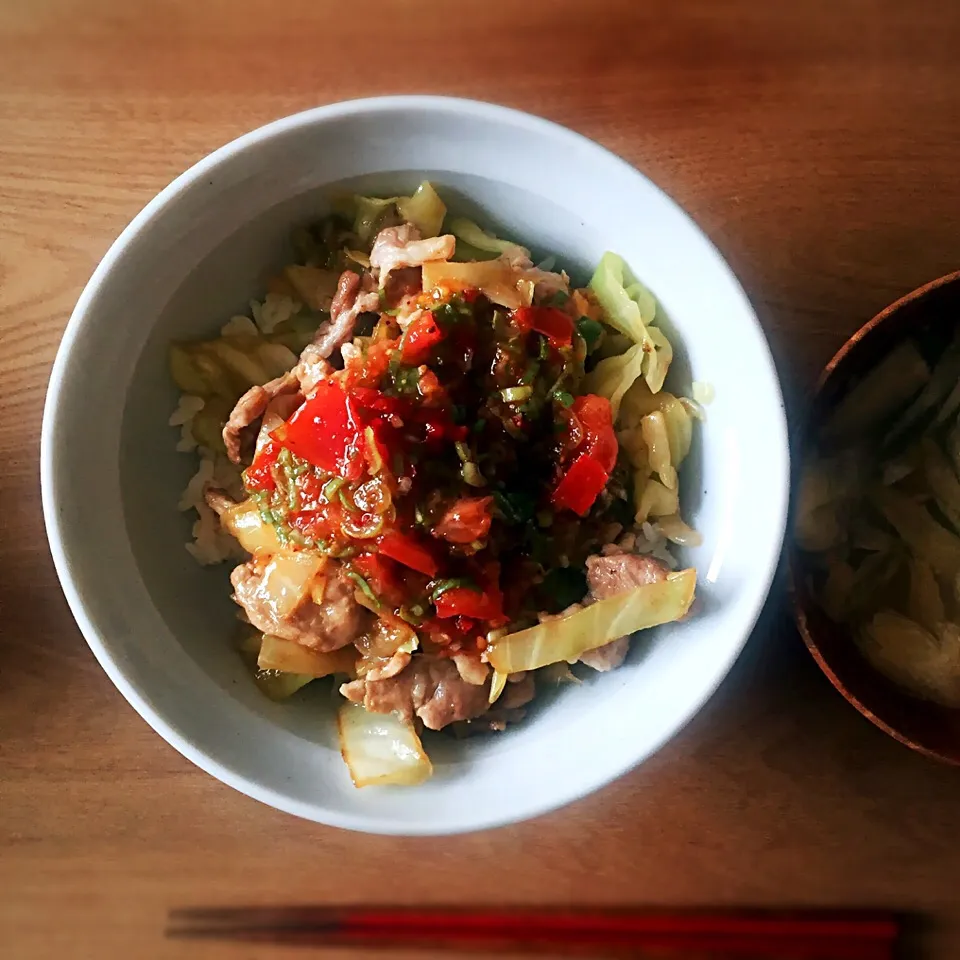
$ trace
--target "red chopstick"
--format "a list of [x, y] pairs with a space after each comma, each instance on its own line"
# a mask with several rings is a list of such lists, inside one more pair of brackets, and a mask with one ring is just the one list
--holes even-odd
[[259, 907], [193, 908], [171, 911], [167, 936], [182, 938], [211, 938], [314, 946], [451, 947], [462, 950], [489, 949], [493, 946], [538, 950], [629, 952], [656, 952], [658, 956], [680, 957], [686, 955], [797, 960], [891, 960], [900, 925], [893, 913], [872, 911], [741, 911], [719, 912], [691, 911], [663, 912], [616, 910], [565, 911], [480, 909], [462, 910], [390, 908], [337, 908], [317, 907]]

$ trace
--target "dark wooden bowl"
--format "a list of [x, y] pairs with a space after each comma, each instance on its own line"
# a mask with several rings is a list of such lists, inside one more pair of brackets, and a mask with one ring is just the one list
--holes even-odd
[[[906, 693], [875, 671], [861, 656], [847, 630], [829, 620], [813, 600], [808, 587], [803, 553], [791, 542], [789, 561], [792, 598], [798, 628], [811, 654], [840, 693], [867, 718], [896, 740], [930, 757], [960, 765], [960, 712], [925, 702]], [[960, 270], [929, 283], [888, 306], [853, 335], [826, 366], [817, 384], [802, 451], [816, 444], [818, 427], [825, 422], [828, 411], [841, 399], [857, 377], [869, 370], [908, 333], [960, 323]]]

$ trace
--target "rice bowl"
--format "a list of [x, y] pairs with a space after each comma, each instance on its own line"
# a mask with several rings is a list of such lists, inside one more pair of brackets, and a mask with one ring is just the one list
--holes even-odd
[[[491, 106], [430, 98], [397, 98], [320, 108], [257, 131], [204, 160], [150, 204], [109, 252], [77, 305], [55, 365], [45, 416], [42, 454], [45, 515], [56, 566], [72, 609], [98, 659], [124, 695], [164, 738], [209, 772], [252, 796], [301, 816], [353, 829], [393, 833], [443, 833], [489, 826], [534, 815], [594, 789], [646, 757], [686, 722], [726, 673], [758, 615], [780, 552], [787, 491], [786, 435], [779, 390], [765, 343], [744, 295], [719, 256], [682, 212], [636, 172], [598, 147], [549, 123]], [[321, 697], [280, 705], [263, 699], [236, 653], [216, 640], [232, 607], [222, 575], [198, 570], [183, 546], [190, 527], [169, 522], [180, 494], [195, 471], [173, 450], [167, 421], [178, 400], [165, 366], [170, 341], [216, 335], [222, 322], [261, 297], [263, 267], [275, 268], [283, 240], [303, 218], [319, 215], [332, 189], [387, 196], [412, 193], [422, 174], [461, 205], [460, 213], [557, 256], [587, 277], [605, 249], [615, 249], [638, 271], [661, 305], [683, 382], [709, 381], [716, 389], [707, 424], [691, 450], [690, 469], [702, 482], [681, 492], [703, 541], [682, 559], [701, 572], [702, 613], [685, 624], [663, 627], [618, 670], [566, 689], [499, 739], [428, 744], [435, 776], [415, 791], [355, 790], [341, 764], [329, 704]], [[95, 359], [114, 374], [95, 383], [82, 375]], [[127, 322], [132, 302], [137, 302], [138, 324]]]

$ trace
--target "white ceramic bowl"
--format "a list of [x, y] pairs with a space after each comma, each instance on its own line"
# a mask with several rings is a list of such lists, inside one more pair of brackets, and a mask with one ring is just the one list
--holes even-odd
[[[76, 305], [54, 365], [43, 422], [42, 477], [44, 513], [53, 556], [70, 607], [96, 657], [122, 694], [165, 740], [210, 774], [252, 797], [302, 817], [350, 829], [395, 834], [448, 834], [521, 820], [583, 796], [642, 761], [682, 727], [712, 693], [738, 655], [764, 602], [780, 552], [788, 493], [788, 451], [780, 391], [768, 348], [749, 302], [719, 254], [684, 212], [632, 167], [593, 143], [550, 122], [500, 107], [446, 98], [398, 97], [334, 104], [271, 123], [216, 151], [173, 182], [136, 217], [104, 257]], [[234, 623], [225, 570], [198, 569], [184, 549], [190, 522], [176, 510], [177, 497], [194, 468], [190, 458], [174, 452], [176, 434], [165, 424], [177, 398], [165, 362], [172, 339], [208, 335], [260, 291], [266, 268], [280, 265], [290, 227], [322, 211], [331, 188], [347, 185], [394, 194], [426, 177], [482, 221], [588, 275], [604, 250], [618, 251], [655, 294], [673, 325], [678, 354], [673, 382], [688, 389], [691, 373], [717, 391], [690, 466], [685, 502], [705, 542], [685, 558], [700, 570], [698, 615], [637, 641], [625, 667], [546, 697], [525, 722], [501, 736], [458, 742], [439, 734], [428, 741], [436, 776], [421, 788], [354, 789], [338, 752], [329, 694], [322, 691], [279, 705], [261, 697], [228, 639]]]

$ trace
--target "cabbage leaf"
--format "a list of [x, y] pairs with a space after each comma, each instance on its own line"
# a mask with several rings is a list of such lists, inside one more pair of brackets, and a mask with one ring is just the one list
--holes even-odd
[[669, 574], [663, 581], [643, 585], [592, 604], [562, 618], [548, 621], [506, 636], [490, 645], [485, 656], [497, 672], [507, 674], [536, 669], [562, 661], [573, 662], [586, 652], [639, 630], [678, 620], [686, 615], [694, 598], [697, 573], [693, 568]]
[[368, 712], [359, 704], [344, 702], [338, 710], [338, 727], [341, 752], [356, 788], [374, 785], [418, 785], [432, 775], [432, 765], [412, 724], [392, 713], [382, 714]]
[[464, 218], [456, 218], [449, 224], [449, 230], [457, 239], [477, 250], [487, 253], [519, 255], [529, 258], [529, 250], [516, 243], [498, 238], [486, 232], [474, 222]]
[[637, 343], [621, 355], [609, 357], [600, 361], [594, 369], [583, 379], [582, 392], [604, 396], [611, 404], [613, 419], [617, 421], [623, 397], [636, 380], [641, 377], [646, 356], [642, 344]]

